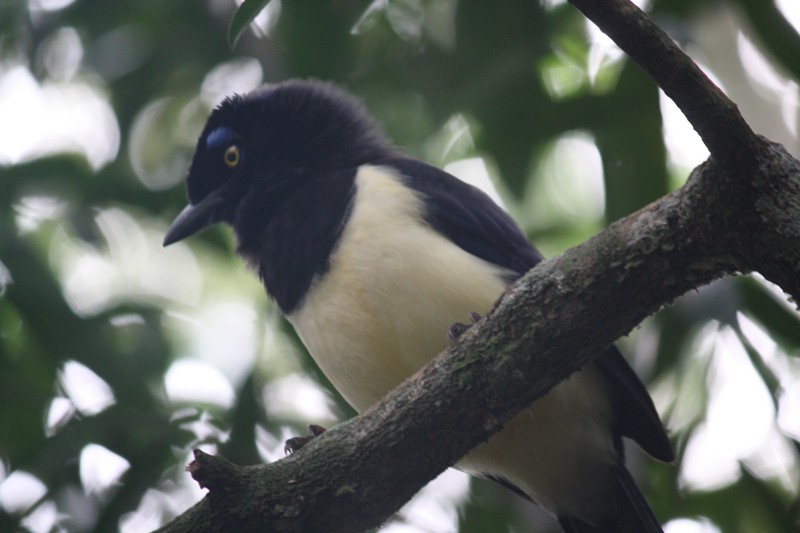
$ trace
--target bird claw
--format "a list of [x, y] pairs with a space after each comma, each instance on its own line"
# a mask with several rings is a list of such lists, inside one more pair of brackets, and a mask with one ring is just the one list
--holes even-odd
[[459, 323], [455, 323], [451, 325], [448, 331], [448, 338], [452, 344], [459, 339], [470, 327], [476, 323], [482, 318], [481, 315], [471, 310], [468, 315], [471, 321], [470, 324]]
[[286, 440], [284, 448], [285, 455], [289, 455], [295, 453], [311, 441], [326, 431], [326, 429], [318, 425], [312, 424], [307, 427], [311, 433], [310, 435], [298, 437], [294, 437]]
[[466, 324], [460, 323], [455, 323], [450, 326], [448, 333], [448, 338], [451, 343], [455, 343], [458, 339], [470, 326]]

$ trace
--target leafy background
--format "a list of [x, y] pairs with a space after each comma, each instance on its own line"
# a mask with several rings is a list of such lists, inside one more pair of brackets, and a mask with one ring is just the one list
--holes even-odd
[[[202, 497], [183, 469], [192, 446], [217, 451], [242, 465], [277, 460], [285, 437], [304, 433], [307, 422], [329, 426], [354, 414], [333, 392], [249, 272], [233, 254], [234, 243], [224, 227], [165, 250], [160, 244], [165, 228], [185, 201], [181, 181], [206, 113], [226, 94], [294, 76], [336, 80], [360, 96], [403, 150], [466, 178], [493, 182], [505, 204], [545, 254], [554, 255], [676, 187], [706, 155], [691, 129], [648, 79], [570, 6], [559, 0], [486, 2], [461, 0], [271, 1], [231, 51], [225, 39], [237, 5], [230, 0], [7, 0], [0, 4], [0, 531], [149, 531]], [[800, 318], [781, 292], [756, 276], [720, 281], [687, 296], [648, 320], [620, 344], [653, 394], [679, 453], [676, 465], [658, 465], [629, 447], [629, 462], [668, 532], [796, 532], [800, 518]], [[737, 102], [754, 128], [800, 155], [797, 133], [800, 68], [800, 11], [793, 0], [653, 0], [645, 3], [655, 18]], [[555, 531], [551, 519], [500, 488], [448, 471], [382, 529], [394, 532]]]

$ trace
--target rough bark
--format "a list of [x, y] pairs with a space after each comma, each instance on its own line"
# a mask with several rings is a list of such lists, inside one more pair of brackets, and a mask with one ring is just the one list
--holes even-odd
[[457, 343], [364, 414], [330, 430], [293, 455], [269, 465], [241, 467], [199, 452], [189, 471], [209, 491], [207, 497], [160, 531], [362, 531], [379, 526], [431, 479], [499, 429], [521, 409], [546, 392], [648, 316], [687, 291], [726, 275], [756, 271], [780, 286], [797, 301], [800, 297], [800, 164], [780, 146], [754, 134], [736, 108], [644, 14], [626, 0], [570, 0], [644, 68], [685, 113], [712, 152], [710, 159], [693, 171], [685, 187], [615, 223], [585, 243], [537, 266], [509, 289], [493, 311], [461, 337]]

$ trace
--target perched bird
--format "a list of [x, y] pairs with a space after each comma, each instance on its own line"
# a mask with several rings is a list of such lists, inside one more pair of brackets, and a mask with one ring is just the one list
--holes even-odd
[[[239, 254], [257, 271], [266, 288], [331, 383], [355, 409], [362, 412], [447, 347], [449, 327], [474, 312], [487, 313], [507, 286], [543, 259], [510, 217], [484, 193], [437, 168], [400, 154], [356, 99], [331, 84], [313, 81], [288, 81], [227, 98], [212, 112], [199, 139], [187, 178], [189, 204], [170, 227], [163, 244], [169, 245], [220, 221], [231, 225], [236, 235]], [[474, 475], [492, 479], [544, 507], [567, 532], [661, 532], [660, 524], [624, 466], [622, 436], [630, 437], [655, 459], [672, 461], [673, 451], [647, 391], [619, 352], [611, 347], [510, 421], [502, 431], [464, 457], [456, 466]]]

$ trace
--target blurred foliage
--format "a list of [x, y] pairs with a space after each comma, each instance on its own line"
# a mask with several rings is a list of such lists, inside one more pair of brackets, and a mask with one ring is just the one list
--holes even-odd
[[[576, 11], [559, 1], [398, 0], [270, 2], [231, 52], [226, 35], [237, 5], [231, 0], [114, 0], [11, 0], [0, 4], [0, 155], [0, 224], [0, 530], [142, 531], [164, 522], [201, 497], [182, 471], [191, 447], [205, 443], [241, 465], [274, 459], [284, 437], [303, 432], [304, 423], [347, 418], [353, 412], [331, 392], [325, 380], [234, 253], [230, 234], [219, 228], [173, 250], [159, 249], [165, 227], [185, 201], [180, 181], [206, 113], [226, 92], [295, 76], [335, 80], [362, 97], [401, 148], [440, 166], [480, 159], [516, 217], [546, 254], [553, 255], [671, 190], [685, 179], [692, 165], [670, 156], [660, 93], [641, 72], [593, 32]], [[631, 451], [629, 461], [660, 518], [679, 531], [679, 519], [697, 520], [695, 531], [796, 532], [800, 518], [800, 317], [781, 293], [756, 277], [721, 281], [690, 295], [645, 322], [622, 346], [651, 388], [679, 452], [676, 465], [657, 465]], [[708, 67], [759, 129], [797, 154], [797, 82], [800, 78], [800, 37], [772, 0], [654, 0], [649, 7], [658, 22]], [[114, 117], [87, 139], [8, 155], [5, 149], [51, 126], [51, 107], [8, 104], [39, 90], [43, 105], [78, 85], [111, 108]], [[457, 516], [462, 531], [553, 531], [553, 522], [495, 485], [475, 481]], [[748, 78], [741, 39], [755, 44], [776, 83]], [[175, 391], [173, 377], [209, 376], [188, 399]], [[730, 455], [723, 478], [697, 477], [705, 462]], [[719, 416], [728, 405], [743, 427], [726, 442]], [[324, 409], [297, 415], [291, 408], [316, 395]], [[736, 447], [740, 435], [761, 435], [750, 448]], [[110, 156], [98, 163], [89, 153], [105, 146]], [[205, 363], [204, 374], [187, 374], [191, 361]], [[404, 514], [397, 521], [435, 531]], [[714, 56], [708, 43], [727, 35]], [[69, 122], [77, 140], [82, 121]], [[697, 143], [688, 135], [677, 144]], [[760, 433], [745, 424], [758, 421]]]

